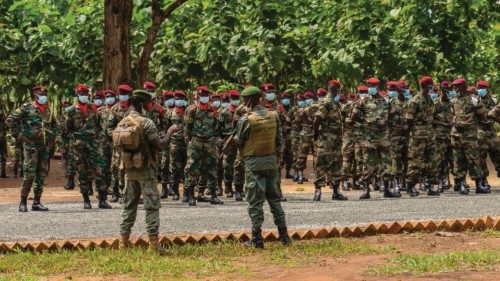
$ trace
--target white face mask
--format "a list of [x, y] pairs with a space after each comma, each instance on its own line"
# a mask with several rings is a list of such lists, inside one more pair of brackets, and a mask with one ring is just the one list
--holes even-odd
[[89, 97], [86, 95], [79, 95], [78, 98], [79, 102], [83, 104], [85, 104], [89, 102]]
[[213, 100], [213, 105], [217, 108], [219, 108], [221, 104], [220, 100], [215, 100], [214, 102]]
[[128, 101], [129, 97], [129, 95], [119, 95], [119, 100], [123, 102]]
[[167, 107], [171, 107], [175, 105], [175, 100], [172, 98], [168, 99], [164, 101], [164, 106]]
[[266, 93], [265, 97], [266, 99], [266, 100], [270, 101], [274, 101], [275, 97], [275, 93]]
[[94, 104], [98, 106], [101, 106], [103, 104], [103, 100], [101, 99], [94, 99]]
[[185, 107], [185, 100], [178, 99], [180, 100], [175, 100], [175, 106], [178, 107]]
[[223, 102], [222, 105], [224, 108], [228, 108], [231, 104], [232, 103], [227, 102]]
[[207, 104], [209, 101], [209, 97], [207, 96], [201, 96], [203, 97], [199, 97], [199, 102], [203, 104]]
[[64, 111], [67, 112], [71, 109], [71, 106], [68, 106], [64, 108]]
[[46, 104], [48, 99], [46, 95], [39, 95], [37, 98], [38, 103], [42, 105]]
[[115, 97], [107, 97], [105, 100], [106, 105], [113, 105], [115, 103], [116, 99]]
[[240, 102], [240, 100], [231, 100], [231, 105], [235, 106], [239, 106]]

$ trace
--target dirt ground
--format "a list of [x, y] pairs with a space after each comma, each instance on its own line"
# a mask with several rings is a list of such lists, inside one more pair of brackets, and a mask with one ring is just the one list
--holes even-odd
[[[60, 160], [52, 159], [51, 162], [51, 169], [48, 177], [46, 177], [43, 198], [44, 202], [71, 201], [81, 201], [81, 196], [78, 187], [71, 191], [68, 191], [63, 188], [66, 182]], [[8, 161], [8, 179], [0, 179], [0, 202], [8, 202], [10, 203], [19, 201], [19, 190], [21, 183], [21, 178], [13, 178], [13, 174], [11, 170], [12, 161]], [[314, 181], [314, 173], [312, 168], [312, 158], [310, 158], [305, 173], [306, 177], [310, 180], [301, 185], [295, 183], [289, 179], [282, 179], [282, 189], [285, 194], [298, 194], [303, 193], [305, 194], [314, 192], [313, 179]], [[489, 162], [490, 175], [488, 179], [491, 186], [496, 189], [500, 188], [500, 179], [496, 175], [494, 168], [490, 160]], [[473, 182], [469, 179], [469, 184], [473, 187]], [[284, 175], [285, 171], [283, 170], [282, 174]]]

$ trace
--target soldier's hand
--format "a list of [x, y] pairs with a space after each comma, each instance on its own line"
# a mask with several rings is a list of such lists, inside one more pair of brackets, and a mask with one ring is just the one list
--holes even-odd
[[175, 125], [170, 126], [167, 131], [168, 135], [169, 133], [170, 135], [179, 131], [179, 127], [178, 126], [174, 124]]

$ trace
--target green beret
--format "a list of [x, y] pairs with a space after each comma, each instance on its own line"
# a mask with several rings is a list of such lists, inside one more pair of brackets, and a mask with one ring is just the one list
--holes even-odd
[[151, 98], [151, 96], [147, 91], [143, 90], [134, 90], [132, 93], [132, 95], [133, 97], [142, 99], [146, 101], [149, 101]]
[[260, 94], [262, 93], [260, 89], [254, 86], [252, 86], [245, 88], [241, 93], [241, 97], [248, 97], [253, 95]]

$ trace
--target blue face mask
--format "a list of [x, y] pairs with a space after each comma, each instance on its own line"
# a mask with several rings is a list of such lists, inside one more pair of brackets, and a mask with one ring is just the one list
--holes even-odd
[[406, 89], [407, 90], [403, 90], [403, 94], [406, 100], [407, 98], [407, 100], [411, 99], [412, 96], [411, 95], [410, 90]]
[[223, 102], [222, 105], [224, 108], [228, 108], [231, 104], [232, 103], [227, 102]]
[[395, 91], [388, 91], [388, 96], [391, 98], [393, 98], [397, 96], [397, 92]]
[[313, 103], [313, 99], [306, 99], [305, 103], [307, 104], [305, 105], [311, 105]]
[[167, 107], [173, 107], [175, 104], [175, 100], [171, 98], [169, 99], [164, 101], [164, 106]]
[[83, 104], [85, 104], [89, 102], [89, 97], [86, 95], [79, 95], [78, 98], [79, 102]]
[[298, 101], [297, 103], [298, 107], [302, 108], [305, 107], [306, 104], [305, 101]]
[[39, 97], [38, 95], [37, 101], [38, 99], [38, 103], [43, 105], [46, 104], [48, 99], [46, 95], [40, 95]]
[[430, 95], [430, 96], [433, 101], [437, 99], [438, 98], [438, 94], [437, 94], [433, 92], [428, 94]]
[[369, 87], [368, 90], [368, 94], [372, 96], [376, 95], [378, 91], [377, 87]]
[[232, 100], [231, 99], [230, 104], [234, 106], [239, 106], [240, 102], [240, 100]]
[[129, 97], [129, 95], [119, 95], [119, 100], [123, 102], [128, 101]]
[[103, 100], [101, 99], [94, 99], [94, 104], [98, 106], [101, 106], [103, 104]]
[[366, 93], [358, 93], [358, 94], [360, 98], [364, 98], [368, 96]]
[[339, 103], [340, 99], [340, 97], [341, 96], [337, 95], [334, 97], [334, 101], [337, 103]]
[[214, 107], [219, 108], [221, 104], [220, 100], [217, 100], [213, 101], [213, 103]]
[[209, 97], [207, 96], [201, 96], [203, 97], [199, 97], [199, 102], [203, 104], [207, 104], [209, 101]]
[[107, 97], [105, 100], [106, 105], [112, 105], [114, 104], [116, 100], [115, 97]]
[[266, 100], [270, 101], [274, 101], [275, 97], [275, 93], [266, 93], [265, 97], [266, 99]]
[[450, 91], [448, 91], [447, 95], [449, 99], [452, 99], [456, 97], [457, 95], [456, 91], [452, 90]]
[[175, 100], [175, 106], [178, 107], [183, 107], [185, 106], [184, 102], [186, 101], [180, 99], [179, 100]]
[[281, 101], [282, 105], [286, 106], [290, 106], [290, 99], [282, 99]]
[[478, 89], [477, 92], [478, 96], [483, 97], [487, 95], [487, 89]]

